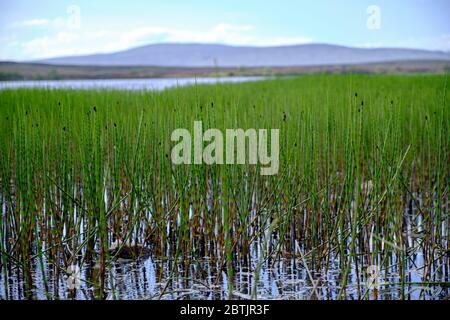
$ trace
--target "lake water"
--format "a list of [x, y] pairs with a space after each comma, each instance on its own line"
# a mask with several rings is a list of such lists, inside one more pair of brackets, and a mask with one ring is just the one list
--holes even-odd
[[[148, 255], [135, 259], [114, 258], [107, 269], [104, 299], [199, 299], [203, 300], [228, 299], [315, 299], [335, 300], [340, 296], [343, 272], [337, 252], [332, 252], [324, 264], [316, 265], [306, 250], [304, 258], [296, 257], [284, 257], [265, 259], [260, 248], [267, 245], [264, 241], [256, 240], [250, 248], [251, 259], [248, 264], [238, 260], [233, 263], [234, 272], [229, 272], [223, 261], [212, 259], [206, 256], [202, 258], [187, 257], [176, 259], [168, 250], [163, 261], [152, 253], [155, 248], [150, 246]], [[450, 289], [448, 281], [448, 257], [442, 255], [430, 264], [425, 263], [423, 250], [418, 245], [423, 239], [411, 237], [411, 220], [416, 218], [421, 226], [422, 217], [405, 214], [406, 234], [408, 249], [408, 256], [403, 265], [395, 253], [385, 254], [370, 257], [359, 253], [358, 265], [351, 263], [348, 281], [343, 299], [359, 299], [393, 300], [402, 299], [425, 299], [438, 300], [447, 299], [450, 295]], [[77, 290], [69, 290], [70, 281], [63, 267], [48, 260], [44, 255], [41, 262], [36, 259], [31, 259], [31, 278], [26, 282], [23, 271], [13, 264], [6, 266], [0, 266], [0, 300], [9, 299], [93, 299], [100, 296], [98, 272], [98, 265], [95, 261], [83, 263], [70, 273], [74, 273], [77, 279]], [[371, 287], [368, 272], [375, 276], [377, 287]], [[405, 269], [405, 279], [401, 277], [401, 268]]]
[[[203, 300], [228, 299], [318, 299], [333, 300], [338, 299], [342, 274], [339, 268], [339, 261], [331, 260], [327, 268], [323, 267], [311, 271], [316, 283], [312, 285], [307, 272], [300, 259], [284, 259], [263, 262], [256, 276], [256, 262], [250, 266], [236, 265], [232, 279], [221, 264], [208, 259], [192, 260], [187, 263], [170, 259], [163, 261], [149, 257], [135, 261], [119, 259], [113, 262], [108, 270], [106, 299], [199, 299]], [[98, 294], [98, 283], [95, 279], [95, 267], [83, 266], [76, 272], [80, 287], [76, 290], [68, 290], [69, 279], [62, 270], [58, 270], [53, 264], [47, 264], [44, 258], [44, 270], [35, 259], [32, 266], [31, 290], [27, 291], [23, 276], [18, 268], [10, 268], [7, 275], [0, 272], [0, 300], [5, 299], [94, 299]], [[404, 299], [429, 299], [436, 300], [447, 299], [450, 290], [447, 286], [422, 284], [423, 263], [415, 266], [421, 259], [420, 255], [415, 260], [408, 262], [408, 284], [403, 286], [395, 259], [389, 262], [389, 267], [380, 273], [380, 288], [376, 291], [368, 288], [362, 271], [357, 272], [353, 264], [344, 299], [385, 299], [389, 300]], [[232, 282], [232, 291], [228, 290]]]
[[21, 88], [43, 88], [66, 89], [110, 89], [133, 90], [162, 90], [166, 88], [196, 84], [231, 83], [260, 80], [265, 77], [225, 77], [215, 78], [211, 77], [209, 78], [160, 78], [138, 79], [103, 79], [81, 80], [49, 80], [27, 81], [0, 81], [0, 89]]

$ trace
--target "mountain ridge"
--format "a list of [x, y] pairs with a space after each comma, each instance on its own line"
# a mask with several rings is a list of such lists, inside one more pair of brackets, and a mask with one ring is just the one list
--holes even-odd
[[360, 48], [320, 43], [294, 45], [257, 47], [247, 46], [235, 46], [220, 44], [179, 43], [162, 43], [146, 45], [116, 52], [74, 56], [57, 57], [53, 58], [36, 60], [32, 62], [60, 65], [135, 66], [190, 67], [271, 67], [304, 66], [354, 64], [410, 60], [450, 60], [450, 53], [442, 51], [433, 51], [417, 49], [395, 48]]

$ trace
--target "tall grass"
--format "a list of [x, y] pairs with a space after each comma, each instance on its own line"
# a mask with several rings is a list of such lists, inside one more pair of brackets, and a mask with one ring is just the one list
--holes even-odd
[[[3, 204], [0, 225], [1, 272], [6, 283], [12, 267], [21, 271], [25, 293], [32, 289], [33, 260], [54, 270], [55, 278], [60, 278], [71, 264], [92, 265], [92, 282], [96, 285], [98, 298], [104, 298], [114, 279], [108, 278], [110, 262], [118, 256], [109, 249], [113, 243], [136, 244], [136, 248], [150, 248], [153, 256], [185, 265], [207, 256], [232, 279], [235, 267], [242, 264], [249, 265], [256, 256], [260, 263], [288, 257], [301, 257], [307, 270], [317, 270], [339, 259], [341, 272], [340, 297], [345, 298], [352, 265], [358, 270], [373, 264], [388, 267], [394, 263], [404, 283], [408, 281], [405, 266], [410, 257], [420, 252], [425, 262], [423, 281], [431, 282], [449, 278], [449, 269], [449, 103], [447, 78], [443, 76], [318, 75], [247, 83], [192, 86], [153, 92], [22, 89], [0, 91], [0, 198]], [[172, 165], [170, 133], [177, 128], [186, 128], [192, 132], [194, 120], [202, 120], [204, 129], [253, 128], [280, 128], [280, 170], [277, 176], [260, 176], [258, 167], [251, 165]], [[365, 277], [358, 274], [358, 286]]]

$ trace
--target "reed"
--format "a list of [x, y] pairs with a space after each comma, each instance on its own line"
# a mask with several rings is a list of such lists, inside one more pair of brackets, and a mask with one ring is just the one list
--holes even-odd
[[[446, 76], [316, 75], [236, 84], [197, 85], [154, 92], [22, 89], [0, 91], [0, 194], [2, 213], [0, 224], [1, 273], [4, 282], [2, 296], [8, 297], [10, 269], [16, 269], [25, 280], [23, 291], [30, 292], [33, 286], [33, 272], [50, 268], [54, 277], [44, 277], [46, 282], [57, 281], [71, 264], [90, 265], [93, 269], [91, 282], [97, 283], [97, 298], [104, 298], [113, 286], [110, 265], [127, 247], [133, 246], [132, 255], [137, 259], [145, 248], [160, 260], [174, 260], [172, 278], [177, 274], [177, 264], [188, 265], [206, 257], [227, 274], [230, 292], [234, 291], [232, 280], [236, 266], [301, 257], [308, 271], [326, 269], [335, 260], [339, 261], [341, 276], [339, 297], [345, 298], [351, 267], [360, 270], [372, 264], [397, 268], [405, 284], [408, 270], [404, 267], [410, 257], [421, 251], [426, 266], [423, 281], [448, 280], [449, 246], [449, 100]], [[280, 168], [277, 176], [261, 176], [256, 165], [172, 165], [170, 133], [177, 128], [192, 129], [194, 121], [202, 121], [205, 128], [251, 128], [280, 129]], [[362, 270], [357, 276], [359, 286], [365, 279]], [[115, 242], [122, 251], [110, 251]], [[48, 292], [49, 297], [57, 297], [59, 292]], [[361, 288], [361, 298], [368, 296]]]

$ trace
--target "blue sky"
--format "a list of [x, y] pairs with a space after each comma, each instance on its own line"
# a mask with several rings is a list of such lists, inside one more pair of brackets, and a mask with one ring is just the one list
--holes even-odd
[[448, 17], [450, 12], [450, 0], [322, 0], [307, 1], [241, 0], [213, 1], [209, 0], [123, 1], [90, 0], [86, 1], [44, 0], [13, 0], [0, 2], [0, 60], [25, 60], [66, 55], [112, 52], [150, 43], [179, 42], [221, 43], [235, 45], [284, 45], [316, 42], [362, 47], [403, 47], [450, 51], [450, 25]]

